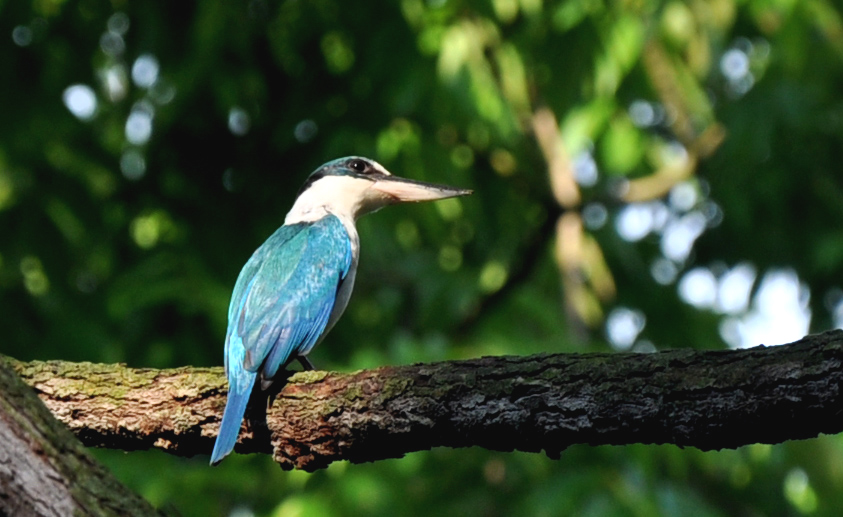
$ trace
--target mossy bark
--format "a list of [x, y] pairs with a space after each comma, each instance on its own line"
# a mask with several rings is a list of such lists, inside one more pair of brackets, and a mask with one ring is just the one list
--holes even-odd
[[137, 516], [160, 515], [149, 503], [123, 486], [101, 465], [94, 460], [78, 440], [59, 422], [54, 418], [30, 387], [26, 386], [6, 361], [0, 360], [0, 451], [0, 515], [19, 516], [103, 516], [122, 515]]
[[[319, 469], [336, 460], [372, 461], [438, 446], [458, 447], [479, 446], [497, 450], [544, 451], [553, 458], [572, 443], [604, 444], [665, 443], [709, 449], [732, 448], [751, 443], [773, 443], [843, 431], [843, 330], [806, 337], [790, 345], [731, 351], [676, 350], [649, 354], [549, 354], [525, 357], [489, 357], [472, 360], [382, 368], [345, 374], [313, 372], [292, 375], [267, 409], [266, 395], [253, 398], [236, 450], [241, 453], [271, 453], [283, 468]], [[157, 447], [183, 456], [210, 452], [225, 402], [226, 385], [221, 368], [184, 368], [168, 370], [131, 369], [120, 365], [73, 364], [58, 362], [17, 364], [21, 376], [36, 389], [45, 404], [88, 445], [130, 450]]]

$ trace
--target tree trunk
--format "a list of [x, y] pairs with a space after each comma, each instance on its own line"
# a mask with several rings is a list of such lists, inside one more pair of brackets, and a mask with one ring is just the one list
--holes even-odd
[[[649, 354], [547, 354], [525, 357], [499, 357], [375, 369], [352, 373], [304, 372], [292, 376], [267, 410], [266, 395], [253, 397], [236, 451], [242, 453], [271, 453], [282, 468], [320, 469], [337, 460], [372, 461], [438, 446], [458, 447], [479, 446], [497, 450], [543, 451], [555, 458], [570, 444], [669, 443], [708, 450], [813, 437], [843, 430], [841, 386], [843, 377], [843, 330], [810, 336], [790, 345], [729, 351], [676, 350]], [[225, 403], [226, 385], [221, 368], [131, 369], [121, 365], [51, 362], [16, 363], [16, 370], [36, 391], [55, 416], [68, 425], [86, 445], [130, 450], [157, 447], [181, 455], [207, 454], [211, 450]]]
[[61, 423], [54, 419], [41, 401], [5, 361], [0, 360], [0, 463], [0, 516], [96, 516], [119, 515], [139, 516], [160, 515], [150, 504], [123, 486], [102, 466], [91, 457], [82, 445]]

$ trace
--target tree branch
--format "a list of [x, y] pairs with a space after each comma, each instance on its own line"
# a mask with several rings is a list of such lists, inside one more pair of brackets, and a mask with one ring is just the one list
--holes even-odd
[[[488, 357], [472, 360], [382, 368], [351, 373], [306, 372], [293, 375], [269, 409], [257, 398], [250, 408], [236, 450], [241, 453], [271, 453], [282, 468], [320, 469], [337, 460], [372, 461], [438, 446], [458, 447], [479, 446], [497, 450], [544, 451], [553, 458], [572, 443], [604, 444], [665, 443], [708, 449], [732, 448], [751, 443], [774, 443], [843, 431], [843, 366], [843, 330], [808, 336], [790, 345], [730, 351], [675, 350], [650, 354], [547, 354], [525, 357]], [[53, 362], [18, 363], [16, 369], [60, 420], [67, 424], [86, 445], [130, 450], [157, 447], [183, 456], [210, 452], [225, 402], [225, 382], [221, 368], [133, 369], [118, 365]]]

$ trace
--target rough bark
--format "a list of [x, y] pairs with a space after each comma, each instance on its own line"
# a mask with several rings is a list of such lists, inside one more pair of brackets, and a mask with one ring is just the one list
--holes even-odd
[[123, 486], [103, 467], [92, 458], [85, 449], [64, 426], [53, 418], [48, 410], [29, 387], [25, 385], [7, 363], [0, 359], [0, 458], [0, 516], [67, 516], [71, 515], [90, 516], [125, 515], [135, 516], [160, 515], [151, 505]]
[[[571, 444], [669, 443], [708, 450], [813, 437], [843, 431], [843, 330], [810, 336], [790, 345], [731, 351], [678, 350], [647, 354], [540, 355], [525, 357], [489, 357], [472, 360], [382, 368], [352, 373], [305, 372], [292, 376], [267, 410], [265, 399], [255, 398], [248, 412], [236, 451], [242, 453], [271, 453], [283, 468], [319, 469], [336, 460], [372, 461], [438, 446], [458, 447], [479, 446], [497, 450], [544, 451], [553, 458]], [[67, 424], [86, 445], [130, 450], [157, 447], [183, 456], [210, 452], [225, 402], [226, 387], [221, 368], [133, 369], [118, 365], [53, 362], [18, 363], [16, 369], [60, 420]]]

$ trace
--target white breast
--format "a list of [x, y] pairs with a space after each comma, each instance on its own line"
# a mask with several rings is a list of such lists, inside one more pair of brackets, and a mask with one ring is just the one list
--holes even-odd
[[348, 304], [354, 285], [359, 258], [359, 237], [353, 220], [346, 219], [336, 214], [339, 217], [349, 235], [351, 243], [352, 261], [348, 272], [337, 294], [336, 300], [325, 330], [320, 338], [320, 342], [331, 329], [343, 313]]

